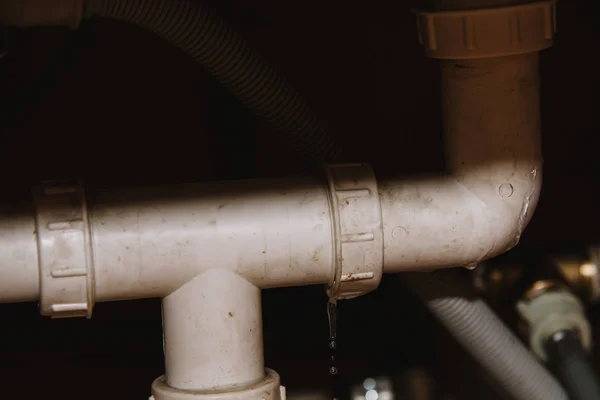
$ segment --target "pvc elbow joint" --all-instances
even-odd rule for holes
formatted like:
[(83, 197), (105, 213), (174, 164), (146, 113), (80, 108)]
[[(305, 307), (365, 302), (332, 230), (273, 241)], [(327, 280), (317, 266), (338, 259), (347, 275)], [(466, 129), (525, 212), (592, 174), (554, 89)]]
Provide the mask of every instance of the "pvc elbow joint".
[(504, 253), (517, 245), (537, 206), (542, 184), (542, 171), (541, 162), (534, 159), (519, 168), (505, 164), (507, 168), (501, 175), (491, 174), (483, 181), (478, 173), (464, 180), (460, 177), (455, 178), (459, 184), (468, 188), (474, 198), (483, 201), (485, 206), (485, 212), (476, 222), (479, 226), (475, 230), (488, 245), (482, 243), (480, 256), (468, 261), (468, 264), (477, 263)]
[(517, 244), (535, 209), (541, 188), (541, 166), (528, 166), (522, 169), (507, 169), (502, 175), (508, 178), (492, 178), (487, 171), (480, 169), (470, 175), (456, 176), (446, 176), (415, 181), (384, 181), (380, 183), (384, 231), (384, 272), (389, 273), (461, 266), (470, 268), (482, 261), (505, 252)]

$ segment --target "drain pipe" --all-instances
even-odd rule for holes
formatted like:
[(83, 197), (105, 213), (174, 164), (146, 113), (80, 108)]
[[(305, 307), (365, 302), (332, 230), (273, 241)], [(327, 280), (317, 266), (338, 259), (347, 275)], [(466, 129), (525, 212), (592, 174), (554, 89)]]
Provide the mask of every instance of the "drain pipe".
[(442, 61), (442, 94), (444, 111), (446, 160), (448, 175), (404, 182), (399, 180), (383, 181), (379, 187), (384, 193), (393, 192), (394, 196), (383, 196), (382, 204), (386, 234), (391, 240), (386, 242), (386, 256), (398, 261), (394, 265), (396, 271), (453, 266), (474, 267), (481, 261), (503, 253), (516, 245), (534, 210), (540, 193), (542, 178), (542, 166), (539, 113), (538, 57), (536, 53), (488, 60)]
[[(518, 237), (525, 194), (538, 189), (538, 179), (511, 179), (515, 195), (500, 197), (502, 202), (485, 204), (479, 196), (445, 177), (431, 180), (381, 180), (381, 187), (367, 164), (330, 165), (322, 178), (290, 178), (283, 180), (257, 180), (91, 192), (87, 194), (76, 184), (47, 184), (35, 193), (36, 218), (5, 214), (0, 229), (0, 245), (13, 251), (0, 252), (0, 302), (40, 299), (41, 314), (56, 317), (91, 316), (94, 302), (163, 296), (166, 375), (153, 383), (154, 400), (178, 400), (197, 398), (228, 400), (254, 398), (284, 400), (277, 374), (264, 368), (259, 319), (260, 299), (259, 288), (320, 284), (328, 284), (330, 296), (341, 299), (355, 297), (377, 288), (383, 272), (430, 269), (445, 265), (442, 256), (465, 266), (512, 245)], [(532, 399), (561, 399), (561, 391), (550, 378), (538, 380), (543, 370), (538, 364), (529, 363), (527, 372), (502, 366), (505, 370), (534, 379), (517, 387)], [(430, 236), (442, 247), (428, 258), (424, 248), (413, 244), (411, 236), (422, 236), (436, 228), (451, 235)], [(499, 348), (486, 320), (474, 319), (484, 324), (473, 327), (478, 339)], [(459, 212), (439, 220), (435, 209), (460, 205)], [(478, 235), (493, 235), (480, 243), (494, 243), (493, 248), (469, 245)], [(493, 229), (492, 223), (497, 220), (494, 211), (510, 217)], [(506, 341), (503, 354), (514, 355), (515, 342)], [(541, 397), (529, 389), (544, 381)], [(525, 135), (514, 135), (514, 142), (531, 140)], [(435, 286), (428, 285), (422, 292), (436, 293)], [(532, 156), (523, 172), (539, 159)], [(532, 196), (528, 208), (534, 210), (536, 196)], [(465, 222), (460, 229), (452, 223), (454, 219)], [(476, 339), (468, 345), (479, 348)], [(457, 246), (448, 248), (444, 239)], [(458, 308), (463, 317), (468, 309)]]
[[(496, 210), (512, 209), (514, 226), (487, 241), (474, 235), (469, 249), (490, 250), (466, 268), (475, 268), (479, 261), (495, 256), (517, 244), (523, 229), (530, 219), (539, 195), (541, 172), (538, 52), (551, 44), (555, 28), (555, 3), (551, 1), (518, 5), (513, 1), (437, 0), (435, 12), (418, 12), (419, 38), (429, 56), (441, 59), (443, 104), (447, 162), (449, 171), (460, 185), (487, 205), (496, 205), (483, 212), (483, 217), (469, 222), (486, 226), (504, 226), (512, 214)], [(407, 274), (404, 278), (409, 287), (456, 339), (514, 399), (568, 399), (567, 394), (554, 378), (538, 363), (516, 337), (481, 299), (452, 270), (434, 274)], [(423, 211), (435, 218), (437, 210), (428, 208)], [(504, 237), (501, 242), (505, 249), (499, 249), (497, 240)], [(527, 180), (534, 183), (528, 190)], [(510, 201), (517, 194), (518, 202)], [(453, 240), (444, 249), (452, 248)], [(429, 248), (422, 254), (429, 257)]]
[[(86, 196), (78, 185), (47, 186), (36, 195), (36, 217), (10, 218), (0, 226), (0, 241), (15, 250), (0, 255), (0, 302), (41, 299), (41, 313), (53, 316), (90, 316), (95, 301), (165, 296), (165, 321), (181, 321), (186, 317), (171, 313), (173, 301), (189, 302), (188, 282), (201, 293), (207, 287), (204, 280), (211, 269), (218, 266), (233, 289), (244, 286), (237, 276), (258, 288), (311, 284), (328, 284), (332, 298), (351, 298), (376, 288), (383, 273), (457, 266), (473, 266), (516, 245), (535, 207), (541, 182), (537, 58), (536, 52), (552, 43), (546, 36), (547, 9), (552, 17), (553, 3), (547, 2), (529, 7), (501, 9), (503, 23), (491, 26), (509, 28), (508, 43), (514, 47), (526, 42), (525, 50), (494, 60), (478, 60), (444, 61), (446, 131), (450, 175), (427, 179), (391, 179), (376, 181), (368, 166), (361, 164), (328, 167), (325, 180), (311, 178), (249, 181), (104, 192)], [(471, 34), (486, 24), (478, 19), (488, 12), (468, 14), (420, 14), (422, 38), (430, 54), (443, 58), (450, 38), (462, 37), (469, 53), (486, 48), (484, 36)], [(192, 396), (225, 399), (244, 398), (239, 390), (224, 389), (235, 382), (217, 383), (227, 394), (201, 389), (212, 384), (190, 379), (172, 363), (173, 370), (154, 385), (161, 399), (182, 399)], [(248, 391), (274, 378), (266, 372), (259, 382), (249, 383), (262, 356), (260, 348), (254, 347), (257, 354), (238, 383)], [(546, 393), (516, 392), (517, 398), (544, 399), (564, 398), (561, 389), (548, 384)], [(534, 51), (529, 30), (520, 31), (521, 26), (531, 20), (543, 22), (535, 32), (538, 48)], [(190, 310), (189, 319), (213, 318), (217, 329), (223, 315), (214, 318), (200, 310)], [(166, 328), (165, 345), (168, 349), (174, 335)], [(477, 339), (487, 339), (479, 329)]]
[[(229, 391), (236, 388), (251, 385), (262, 380), (265, 375), (263, 352), (261, 301), (261, 290), (238, 275), (225, 269), (213, 268), (200, 274), (163, 299), (163, 318), (166, 374), (155, 385), (163, 384), (174, 389), (189, 391)], [(279, 392), (278, 384), (274, 389)]]
[[(477, 141), (477, 152), (456, 149), (460, 162), (477, 168), (462, 177), (449, 176), (427, 179), (377, 179), (366, 163), (330, 165), (322, 177), (303, 177), (238, 181), (85, 192), (77, 183), (48, 183), (35, 192), (36, 217), (4, 212), (0, 232), (0, 245), (13, 250), (0, 253), (0, 302), (42, 299), (42, 314), (55, 316), (77, 314), (90, 315), (94, 302), (168, 296), (202, 272), (217, 267), (235, 272), (259, 288), (330, 284), (330, 296), (341, 299), (354, 297), (377, 287), (383, 273), (426, 270), (454, 266), (469, 266), (507, 250), (515, 245), (536, 204), (540, 187), (539, 130), (531, 129), (508, 135), (502, 130), (494, 131)], [(506, 155), (520, 155), (498, 165), (493, 162), (500, 134)], [(477, 163), (484, 153), (490, 157), (489, 165), (479, 167)], [(515, 88), (517, 80), (502, 86), (507, 92)], [(535, 87), (526, 86), (527, 94), (534, 95)], [(503, 195), (507, 186), (511, 187), (511, 195)]]

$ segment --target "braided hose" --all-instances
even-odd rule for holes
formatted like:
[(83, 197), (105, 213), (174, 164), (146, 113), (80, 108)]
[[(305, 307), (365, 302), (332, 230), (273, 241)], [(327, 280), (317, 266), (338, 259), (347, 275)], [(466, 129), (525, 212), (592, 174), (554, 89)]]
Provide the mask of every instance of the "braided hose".
[(231, 92), (239, 101), (256, 115), (266, 120), (276, 130), (286, 135), (290, 144), (308, 160), (315, 162), (338, 160), (342, 153), (341, 149), (327, 133), (320, 121), (301, 97), (287, 84), (282, 76), (272, 68), (249, 46), (240, 38), (226, 22), (215, 16), (196, 1), (191, 0), (87, 0), (87, 14), (125, 21), (147, 29), (167, 40), (189, 55)]

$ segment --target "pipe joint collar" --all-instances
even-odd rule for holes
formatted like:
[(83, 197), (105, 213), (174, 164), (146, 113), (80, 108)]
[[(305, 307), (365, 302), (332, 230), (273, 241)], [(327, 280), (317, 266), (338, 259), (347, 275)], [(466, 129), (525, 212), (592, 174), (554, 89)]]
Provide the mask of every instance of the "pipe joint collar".
[(429, 57), (441, 59), (474, 59), (507, 56), (540, 51), (552, 46), (556, 28), (556, 0), (551, 0), (506, 7), (469, 10), (432, 12), (426, 11), (416, 11), (419, 42), (423, 45), (426, 53)]
[(332, 233), (334, 249), (332, 279), (327, 291), (330, 298), (334, 300), (354, 298), (376, 289), (381, 281), (383, 270), (383, 229), (381, 208), (376, 178), (370, 166), (364, 163), (332, 165), (326, 167), (332, 220)]
[(44, 184), (35, 191), (37, 241), (40, 284), (40, 313), (53, 318), (68, 317), (91, 317), (94, 301), (94, 273), (92, 258), (92, 247), (86, 202), (83, 187), (79, 184), (73, 184), (65, 182), (53, 182)]
[(207, 392), (190, 391), (173, 388), (167, 385), (165, 377), (161, 376), (154, 381), (152, 385), (152, 395), (149, 400), (286, 400), (286, 394), (285, 387), (280, 385), (280, 377), (274, 370), (266, 369), (266, 375), (264, 379), (250, 386), (241, 388), (236, 388), (221, 392), (217, 392), (213, 391)]

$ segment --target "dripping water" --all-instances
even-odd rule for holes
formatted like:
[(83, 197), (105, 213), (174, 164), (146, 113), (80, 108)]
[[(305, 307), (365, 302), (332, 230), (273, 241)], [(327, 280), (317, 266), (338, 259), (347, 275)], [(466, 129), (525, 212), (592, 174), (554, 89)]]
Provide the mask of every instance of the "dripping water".
[(329, 323), (329, 348), (330, 352), (329, 373), (332, 377), (333, 396), (333, 400), (340, 400), (339, 391), (339, 386), (337, 377), (339, 371), (338, 371), (336, 355), (337, 347), (337, 300), (329, 299), (327, 306), (327, 310)]

